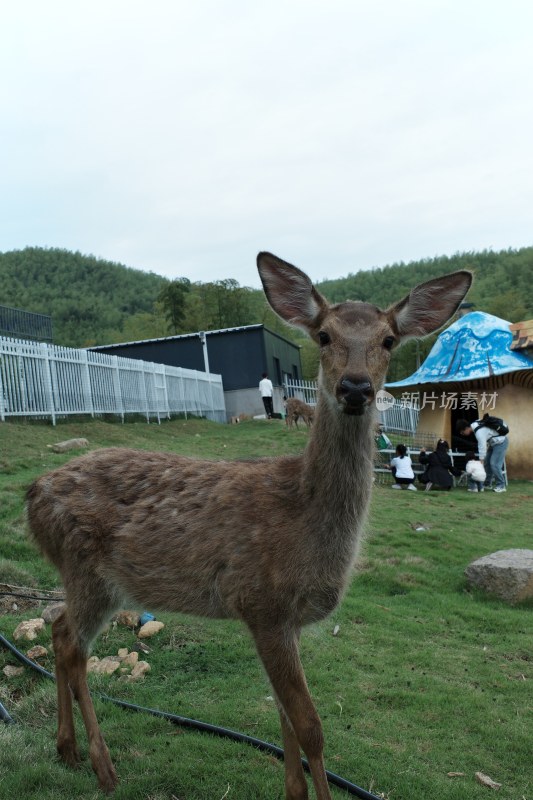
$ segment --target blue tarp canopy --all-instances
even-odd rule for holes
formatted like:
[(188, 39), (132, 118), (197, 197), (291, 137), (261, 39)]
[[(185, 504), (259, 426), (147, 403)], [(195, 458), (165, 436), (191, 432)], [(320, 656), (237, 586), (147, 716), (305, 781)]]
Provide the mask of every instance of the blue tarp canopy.
[(469, 381), (526, 369), (533, 369), (533, 361), (522, 353), (511, 351), (510, 347), (513, 337), (509, 327), (511, 323), (500, 318), (484, 312), (471, 312), (462, 317), (441, 333), (425, 361), (415, 373), (402, 380), (385, 384), (389, 388), (434, 383)]

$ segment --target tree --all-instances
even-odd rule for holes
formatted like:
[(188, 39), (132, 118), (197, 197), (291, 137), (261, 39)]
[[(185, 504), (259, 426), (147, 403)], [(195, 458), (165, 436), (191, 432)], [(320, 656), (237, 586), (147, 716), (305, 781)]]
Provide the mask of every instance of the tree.
[(224, 279), (216, 282), (192, 284), (190, 292), (187, 297), (185, 311), (181, 324), (181, 331), (209, 330), (243, 326), (257, 322), (255, 312), (256, 308), (255, 291), (242, 286), (234, 279)]
[(486, 310), (490, 313), (511, 322), (518, 322), (523, 320), (528, 316), (528, 311), (527, 307), (523, 301), (523, 297), (517, 290), (511, 289), (495, 296), (488, 302)]
[(185, 316), (185, 299), (190, 290), (191, 284), (190, 280), (186, 278), (179, 278), (167, 283), (160, 291), (158, 297), (158, 301), (164, 310), (164, 314), (167, 320), (170, 333), (177, 334), (180, 329), (180, 324)]

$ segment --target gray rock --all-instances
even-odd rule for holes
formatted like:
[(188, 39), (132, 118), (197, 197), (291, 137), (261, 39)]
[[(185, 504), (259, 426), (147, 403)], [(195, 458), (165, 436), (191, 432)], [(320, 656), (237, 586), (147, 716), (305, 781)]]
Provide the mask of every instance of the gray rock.
[(56, 453), (60, 453), (67, 452), (73, 449), (77, 449), (86, 448), (90, 445), (86, 438), (76, 438), (49, 445), (46, 446), (50, 448)]
[(510, 549), (496, 552), (478, 559), (470, 564), (465, 571), (465, 575), (470, 583), (492, 594), (509, 603), (516, 603), (533, 597), (533, 550), (521, 549)]
[(121, 663), (118, 656), (107, 656), (101, 659), (95, 656), (91, 656), (87, 662), (87, 673), (92, 672), (92, 673), (108, 675), (112, 674), (119, 669)]
[(134, 681), (138, 680), (143, 677), (146, 673), (150, 671), (151, 666), (145, 661), (140, 660), (135, 664), (129, 677), (130, 681)]
[(30, 659), (35, 660), (48, 656), (48, 652), (47, 648), (41, 645), (37, 645), (28, 650), (26, 654)]
[(43, 611), (41, 615), (47, 624), (53, 623), (60, 615), (66, 607), (66, 604), (63, 602), (55, 602), (46, 606)]
[(152, 620), (145, 623), (140, 629), (137, 634), (140, 639), (147, 638), (153, 636), (165, 627), (164, 623), (156, 620)]
[(25, 620), (18, 625), (13, 634), (13, 638), (17, 641), (22, 640), (31, 641), (37, 638), (39, 634), (45, 627), (45, 621), (41, 618), (37, 618), (35, 619)]
[(24, 672), (24, 667), (17, 667), (10, 665), (6, 665), (2, 670), (4, 675), (8, 678), (16, 677), (22, 675)]
[(117, 613), (113, 618), (113, 619), (117, 624), (127, 626), (125, 627), (135, 628), (139, 626), (140, 616), (138, 612), (134, 611), (126, 610), (122, 610)]

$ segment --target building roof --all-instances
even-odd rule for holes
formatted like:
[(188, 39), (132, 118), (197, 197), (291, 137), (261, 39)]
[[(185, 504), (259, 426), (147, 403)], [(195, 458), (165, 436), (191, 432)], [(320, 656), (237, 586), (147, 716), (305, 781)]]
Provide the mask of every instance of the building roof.
[(515, 351), (525, 350), (528, 348), (533, 348), (533, 320), (529, 320), (516, 323), (510, 325), (510, 329), (513, 334), (513, 338), (510, 350)]
[(115, 348), (119, 348), (127, 346), (161, 342), (175, 341), (194, 338), (197, 338), (202, 335), (209, 336), (214, 335), (263, 329), (268, 333), (294, 345), (297, 349), (301, 346), (293, 342), (282, 335), (271, 330), (261, 323), (207, 331), (201, 331), (143, 340), (139, 340), (89, 347), (91, 351), (103, 350), (107, 351)]
[(533, 369), (533, 360), (521, 352), (511, 350), (513, 335), (510, 322), (487, 313), (476, 311), (467, 314), (456, 321), (440, 334), (425, 361), (415, 373), (402, 380), (386, 384), (388, 388), (433, 383), (469, 381), (526, 369)]

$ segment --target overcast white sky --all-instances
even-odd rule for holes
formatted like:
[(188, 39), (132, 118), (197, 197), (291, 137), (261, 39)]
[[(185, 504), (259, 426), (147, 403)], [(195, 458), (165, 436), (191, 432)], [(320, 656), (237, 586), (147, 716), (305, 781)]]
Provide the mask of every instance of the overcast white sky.
[(255, 265), (256, 252), (265, 248), (300, 266), (315, 280), (397, 262), (470, 250), (516, 248), (533, 244), (533, 4), (528, 0), (363, 0), (271, 0), (266, 4), (247, 0), (93, 0), (89, 2), (22, 0), (3, 5), (1, 13), (0, 82), (0, 252), (37, 245), (75, 250), (167, 276), (206, 281), (232, 277), (242, 285), (259, 286)]

